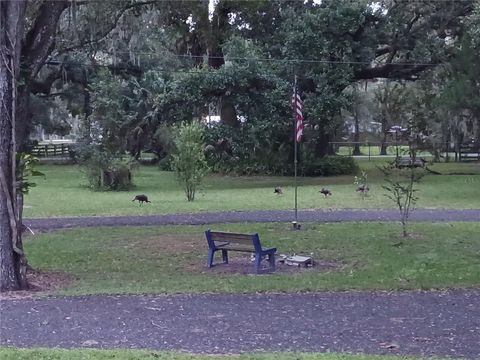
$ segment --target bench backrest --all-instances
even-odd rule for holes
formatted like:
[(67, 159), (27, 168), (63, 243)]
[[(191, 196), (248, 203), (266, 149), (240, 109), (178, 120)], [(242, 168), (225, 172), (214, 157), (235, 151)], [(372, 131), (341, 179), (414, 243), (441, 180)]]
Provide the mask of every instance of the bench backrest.
[(261, 252), (262, 248), (260, 242), (258, 233), (252, 234), (246, 234), (226, 232), (211, 231), (209, 228), (205, 233), (209, 247), (211, 248), (215, 248), (215, 242), (229, 242), (229, 243), (253, 246), (256, 252)]

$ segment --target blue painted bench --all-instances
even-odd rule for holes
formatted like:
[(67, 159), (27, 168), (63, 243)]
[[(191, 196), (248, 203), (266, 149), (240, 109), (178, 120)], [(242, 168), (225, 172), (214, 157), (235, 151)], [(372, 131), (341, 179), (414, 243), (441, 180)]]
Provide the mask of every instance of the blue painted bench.
[(225, 232), (211, 231), (209, 228), (205, 233), (208, 244), (208, 267), (213, 267), (214, 253), (221, 250), (224, 264), (228, 264), (228, 251), (234, 251), (254, 253), (255, 255), (254, 267), (255, 273), (260, 273), (261, 269), (261, 261), (267, 256), (271, 271), (275, 271), (275, 258), (276, 248), (262, 248), (258, 233), (254, 234), (245, 234)]

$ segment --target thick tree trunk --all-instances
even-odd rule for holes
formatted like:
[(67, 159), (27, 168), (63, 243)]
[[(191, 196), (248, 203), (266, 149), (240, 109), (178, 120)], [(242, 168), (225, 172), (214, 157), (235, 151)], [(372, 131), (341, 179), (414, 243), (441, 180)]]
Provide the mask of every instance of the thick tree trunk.
[(223, 96), (221, 100), (221, 112), (220, 110), (221, 119), (222, 123), (235, 128), (240, 126), (240, 121), (238, 120), (236, 110), (234, 105), (228, 97), (224, 96)]
[(26, 261), (21, 244), (21, 228), (18, 222), (19, 213), (17, 208), (15, 159), (16, 151), (16, 128), (17, 82), (20, 77), (19, 67), (25, 17), (26, 1), (19, 0), (15, 1), (0, 1), (0, 109), (0, 156), (0, 291), (21, 289), (27, 287), (26, 276)]
[[(0, 170), (1, 174), (0, 193), (0, 291), (19, 289), (20, 285), (16, 270), (13, 245), (14, 235), (11, 224), (11, 214), (7, 205), (12, 204), (11, 199), (12, 178), (11, 173), (12, 157), (10, 139), (12, 137), (7, 135), (12, 133), (11, 123), (3, 110), (0, 114), (0, 154)], [(6, 105), (11, 107), (11, 89), (8, 85), (8, 72), (2, 62), (0, 62), (0, 106)]]
[(355, 123), (354, 142), (354, 147), (352, 155), (356, 156), (361, 155), (360, 147), (359, 143), (360, 139), (359, 120), (359, 118), (357, 113), (355, 110), (355, 117), (354, 115)]
[(387, 136), (385, 132), (384, 135), (382, 139), (380, 151), (380, 155), (387, 155), (387, 146), (386, 141), (387, 143)]
[[(223, 45), (229, 28), (229, 15), (231, 11), (229, 2), (222, 1), (218, 3), (213, 14), (212, 20), (209, 24), (208, 45), (208, 65), (214, 69), (218, 69), (225, 64), (223, 49)], [(240, 127), (240, 121), (238, 120), (235, 105), (232, 100), (228, 95), (224, 95), (220, 100), (220, 115), (222, 123), (232, 127)]]
[(330, 140), (330, 136), (327, 134), (320, 134), (315, 145), (315, 156), (318, 158), (322, 158), (328, 155), (334, 155), (335, 153), (333, 147), (329, 144)]
[(208, 62), (209, 66), (215, 69), (219, 68), (225, 64), (223, 51), (222, 47), (226, 37), (229, 26), (229, 14), (231, 11), (229, 2), (221, 1), (216, 6), (209, 25), (210, 29), (208, 36), (208, 56), (209, 54)]

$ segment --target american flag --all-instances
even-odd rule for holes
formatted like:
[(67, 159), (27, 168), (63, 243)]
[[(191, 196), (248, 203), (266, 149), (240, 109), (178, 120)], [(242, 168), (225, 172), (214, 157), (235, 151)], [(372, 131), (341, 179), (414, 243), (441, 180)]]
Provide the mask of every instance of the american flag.
[(296, 131), (295, 130), (296, 141), (299, 143), (303, 134), (304, 125), (303, 124), (304, 117), (303, 116), (303, 103), (296, 87), (294, 87), (292, 99), (292, 103), (293, 111), (294, 111)]

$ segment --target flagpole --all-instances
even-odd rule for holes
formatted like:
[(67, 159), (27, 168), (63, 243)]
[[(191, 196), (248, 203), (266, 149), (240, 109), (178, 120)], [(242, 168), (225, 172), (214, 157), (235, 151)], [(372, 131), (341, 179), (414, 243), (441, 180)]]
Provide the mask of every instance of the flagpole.
[[(297, 172), (298, 158), (297, 160), (298, 152), (297, 130), (296, 115), (296, 110), (294, 106), (294, 131), (294, 170), (295, 202), (295, 218), (294, 229), (298, 229), (298, 220), (297, 187)], [(296, 100), (297, 92), (297, 75), (295, 75), (294, 86), (294, 94)]]

